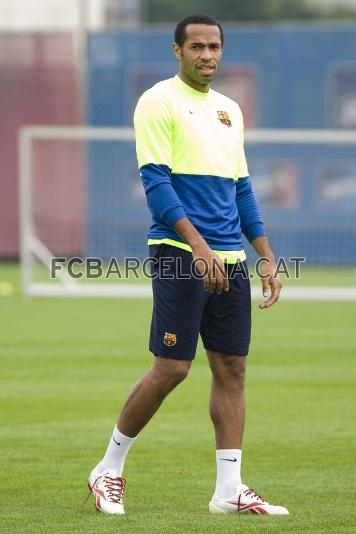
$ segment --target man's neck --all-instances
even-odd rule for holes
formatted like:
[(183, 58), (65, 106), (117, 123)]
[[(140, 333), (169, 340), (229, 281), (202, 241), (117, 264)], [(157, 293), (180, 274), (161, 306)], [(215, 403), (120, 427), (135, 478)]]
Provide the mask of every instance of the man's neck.
[(181, 80), (188, 85), (194, 89), (200, 92), (205, 93), (209, 92), (209, 87), (210, 83), (206, 84), (197, 84), (199, 83), (193, 81), (188, 77), (181, 71), (179, 71), (178, 75)]

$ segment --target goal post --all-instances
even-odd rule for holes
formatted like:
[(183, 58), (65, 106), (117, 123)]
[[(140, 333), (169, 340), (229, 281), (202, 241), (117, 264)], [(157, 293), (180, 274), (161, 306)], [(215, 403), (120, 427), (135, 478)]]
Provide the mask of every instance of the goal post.
[[(48, 275), (53, 257), (71, 258), (101, 257), (104, 263), (116, 257), (119, 263), (128, 256), (142, 258), (145, 253), (145, 236), (150, 218), (134, 157), (134, 132), (132, 128), (114, 128), (75, 126), (28, 126), (21, 129), (19, 135), (19, 185), (22, 289), (26, 297), (100, 297), (145, 298), (151, 295), (150, 282), (129, 283), (124, 280), (86, 283), (70, 275), (66, 266), (58, 272), (54, 282)], [(346, 265), (350, 270), (356, 266), (356, 227), (354, 207), (356, 203), (356, 173), (349, 170), (356, 168), (356, 132), (337, 130), (253, 129), (245, 131), (245, 143), (250, 171), (263, 214), (267, 213), (267, 227), (272, 229), (272, 242), (282, 254), (286, 250), (292, 256), (296, 248), (300, 256), (305, 250), (313, 265)], [(356, 288), (351, 285), (344, 287), (322, 287), (317, 282), (305, 288), (301, 280), (297, 286), (283, 288), (284, 298), (327, 300), (337, 299), (356, 300)], [(329, 241), (323, 249), (322, 239), (323, 231), (329, 232)], [(332, 229), (328, 216), (328, 210), (333, 214), (336, 227)], [(260, 296), (260, 287), (253, 287), (253, 296)], [(41, 275), (37, 277), (38, 265), (42, 265)]]

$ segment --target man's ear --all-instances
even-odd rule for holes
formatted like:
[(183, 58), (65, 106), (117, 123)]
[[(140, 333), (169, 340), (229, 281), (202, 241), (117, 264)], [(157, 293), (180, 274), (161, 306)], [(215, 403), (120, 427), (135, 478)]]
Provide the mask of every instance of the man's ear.
[(174, 42), (172, 46), (172, 50), (174, 54), (178, 61), (179, 60), (181, 59), (181, 49), (179, 45), (178, 44)]

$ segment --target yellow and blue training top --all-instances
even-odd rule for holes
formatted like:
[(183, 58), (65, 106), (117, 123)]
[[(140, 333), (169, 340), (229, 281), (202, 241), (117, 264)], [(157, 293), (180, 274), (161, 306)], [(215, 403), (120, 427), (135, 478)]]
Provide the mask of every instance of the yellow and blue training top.
[(153, 223), (148, 234), (149, 243), (169, 243), (187, 250), (191, 250), (174, 231), (172, 226), (185, 215), (204, 238), (212, 249), (224, 252), (225, 260), (245, 260), (241, 235), (241, 230), (250, 241), (261, 235), (265, 235), (264, 225), (260, 217), (248, 173), (244, 150), (243, 135), (243, 118), (239, 106), (232, 100), (211, 89), (206, 93), (198, 92), (176, 76), (158, 83), (142, 95), (138, 102), (134, 116), (138, 165), (149, 205), (153, 218)]

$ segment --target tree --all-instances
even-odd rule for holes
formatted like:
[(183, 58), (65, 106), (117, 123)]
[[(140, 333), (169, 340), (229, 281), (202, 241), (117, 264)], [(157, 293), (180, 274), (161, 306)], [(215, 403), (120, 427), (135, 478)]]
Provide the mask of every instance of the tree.
[(170, 2), (167, 0), (141, 0), (141, 20), (144, 22), (174, 22), (187, 15), (198, 12), (206, 13), (218, 20), (235, 22), (246, 21), (262, 21), (271, 22), (281, 20), (310, 19), (327, 18), (334, 16), (337, 18), (356, 17), (355, 11), (350, 8), (345, 7), (327, 11), (320, 6), (312, 5), (306, 0), (179, 0), (176, 2)]

